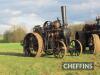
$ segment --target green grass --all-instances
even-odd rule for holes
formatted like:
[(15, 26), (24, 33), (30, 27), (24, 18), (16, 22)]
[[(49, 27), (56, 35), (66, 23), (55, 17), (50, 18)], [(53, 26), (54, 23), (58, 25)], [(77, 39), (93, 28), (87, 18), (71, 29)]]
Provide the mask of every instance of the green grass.
[[(83, 54), (80, 56), (67, 56), (62, 59), (57, 59), (52, 56), (47, 56), (35, 58), (31, 57), (25, 57), (23, 56), (23, 52), (22, 48), (19, 43), (0, 43), (0, 75), (100, 75), (100, 54), (96, 55), (89, 54), (87, 55), (88, 54)], [(95, 69), (93, 70), (73, 70), (75, 71), (71, 70), (63, 70), (61, 66), (62, 66), (62, 62), (91, 62), (89, 61), (95, 62)]]
[(22, 47), (19, 43), (0, 43), (0, 48), (2, 49), (6, 49), (11, 50), (12, 49), (19, 50), (20, 49), (21, 51)]

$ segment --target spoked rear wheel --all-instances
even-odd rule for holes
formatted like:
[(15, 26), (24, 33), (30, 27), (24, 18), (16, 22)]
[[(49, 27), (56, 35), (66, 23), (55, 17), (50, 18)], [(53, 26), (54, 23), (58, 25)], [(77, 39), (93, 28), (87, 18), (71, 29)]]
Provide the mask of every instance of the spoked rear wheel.
[(66, 53), (66, 48), (67, 50), (65, 43), (62, 41), (56, 41), (55, 43), (55, 47), (53, 51), (55, 57), (58, 58), (63, 58), (64, 57)]
[(83, 50), (81, 42), (77, 40), (72, 40), (70, 43), (70, 50), (69, 48), (70, 55), (74, 55), (79, 56), (82, 52), (82, 48)]
[(41, 54), (43, 50), (43, 39), (42, 38), (38, 33), (34, 32), (35, 33), (30, 33), (25, 36), (24, 41), (24, 55), (27, 56), (35, 56), (33, 57), (41, 56)]

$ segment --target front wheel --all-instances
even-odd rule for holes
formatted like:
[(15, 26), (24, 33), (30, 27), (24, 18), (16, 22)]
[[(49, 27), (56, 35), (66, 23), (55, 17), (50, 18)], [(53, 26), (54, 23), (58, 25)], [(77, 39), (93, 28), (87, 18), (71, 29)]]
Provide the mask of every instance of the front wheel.
[(63, 58), (65, 56), (67, 48), (66, 47), (65, 43), (62, 41), (56, 41), (55, 44), (55, 48), (53, 50), (54, 57), (59, 58)]
[(81, 54), (83, 49), (82, 46), (81, 42), (78, 40), (72, 40), (70, 43), (70, 47), (69, 51), (70, 55), (80, 56), (79, 55)]

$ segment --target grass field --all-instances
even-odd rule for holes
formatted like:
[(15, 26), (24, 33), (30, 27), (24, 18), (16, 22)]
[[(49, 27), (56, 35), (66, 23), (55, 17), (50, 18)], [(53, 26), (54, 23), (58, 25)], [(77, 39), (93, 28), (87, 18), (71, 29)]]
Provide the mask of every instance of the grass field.
[[(67, 56), (62, 59), (57, 59), (52, 56), (47, 56), (35, 58), (31, 57), (25, 57), (23, 56), (23, 52), (22, 48), (19, 43), (0, 43), (0, 75), (100, 75), (100, 54), (94, 55), (90, 54), (86, 55), (88, 54), (83, 54), (80, 56)], [(63, 70), (62, 67), (62, 62), (91, 62), (89, 61), (95, 62), (95, 69), (93, 70)]]

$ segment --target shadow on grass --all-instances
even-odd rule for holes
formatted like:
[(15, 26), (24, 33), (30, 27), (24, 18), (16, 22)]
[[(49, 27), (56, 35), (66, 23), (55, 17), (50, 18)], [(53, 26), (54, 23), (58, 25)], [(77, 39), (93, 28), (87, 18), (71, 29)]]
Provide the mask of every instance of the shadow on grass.
[(46, 55), (42, 57), (49, 58), (56, 58), (52, 55)]
[(42, 55), (41, 56), (41, 57), (48, 58), (56, 58), (53, 54), (51, 55), (44, 54)]
[[(24, 57), (35, 57), (35, 55), (33, 54), (30, 56), (24, 56), (23, 53), (10, 52), (0, 52), (0, 55), (11, 56)], [(48, 55), (42, 54), (41, 57), (54, 58)]]
[(0, 52), (0, 55), (10, 56), (14, 56), (23, 57), (25, 56), (21, 53), (17, 53), (11, 52)]
[[(0, 55), (11, 56), (24, 57), (35, 57), (35, 55), (34, 54), (30, 56), (24, 56), (23, 53), (10, 52), (0, 52)], [(52, 55), (42, 54), (41, 57), (48, 58), (55, 58), (54, 55)], [(68, 56), (72, 56), (70, 55), (67, 55), (64, 57)]]

